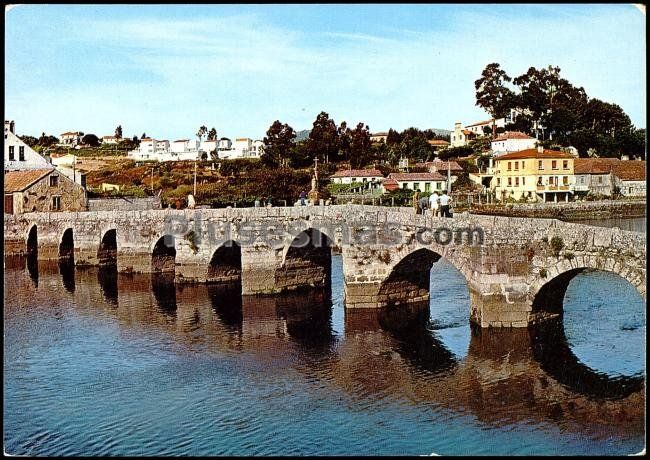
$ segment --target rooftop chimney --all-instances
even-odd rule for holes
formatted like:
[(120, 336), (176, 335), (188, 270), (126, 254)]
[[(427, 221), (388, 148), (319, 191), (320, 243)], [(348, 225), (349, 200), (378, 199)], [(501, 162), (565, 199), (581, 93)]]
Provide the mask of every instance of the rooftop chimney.
[(543, 153), (544, 151), (544, 149), (542, 145), (538, 145), (537, 150), (539, 153)]

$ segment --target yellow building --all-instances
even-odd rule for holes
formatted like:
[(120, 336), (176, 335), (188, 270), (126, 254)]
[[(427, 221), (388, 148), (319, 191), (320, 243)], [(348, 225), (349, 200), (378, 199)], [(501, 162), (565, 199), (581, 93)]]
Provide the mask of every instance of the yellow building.
[(558, 151), (548, 150), (540, 148), (530, 149), (506, 154), (494, 159), (494, 176), (491, 182), (491, 188), (495, 193), (496, 199), (502, 201), (509, 199), (520, 200), (553, 202), (562, 201), (568, 201), (574, 192), (575, 179), (574, 172), (574, 157), (570, 154)]

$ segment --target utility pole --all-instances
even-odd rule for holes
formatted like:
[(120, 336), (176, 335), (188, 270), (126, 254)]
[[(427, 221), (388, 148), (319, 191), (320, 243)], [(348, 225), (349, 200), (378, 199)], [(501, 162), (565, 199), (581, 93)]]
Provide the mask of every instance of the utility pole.
[(194, 172), (194, 183), (193, 192), (193, 196), (196, 197), (197, 179), (197, 163), (195, 159)]
[(153, 187), (154, 179), (154, 167), (152, 167), (151, 170), (151, 190), (153, 195), (154, 189), (154, 185)]

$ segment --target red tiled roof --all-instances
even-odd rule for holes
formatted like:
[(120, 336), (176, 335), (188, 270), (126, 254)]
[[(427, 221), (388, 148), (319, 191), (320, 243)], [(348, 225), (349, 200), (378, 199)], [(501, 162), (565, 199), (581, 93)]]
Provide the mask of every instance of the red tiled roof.
[(474, 135), (475, 133), (469, 130), (465, 129), (461, 131), (463, 132), (462, 133), (466, 135)]
[(455, 161), (448, 161), (450, 162), (438, 160), (434, 160), (433, 162), (428, 162), (424, 164), (430, 167), (432, 166), (438, 171), (446, 172), (449, 168), (452, 171), (463, 171), (463, 168)]
[(378, 132), (370, 135), (371, 137), (382, 136), (387, 136), (388, 134), (388, 132)]
[(432, 140), (428, 140), (427, 142), (431, 145), (436, 146), (446, 146), (450, 144), (450, 143), (444, 140), (436, 139)]
[(78, 135), (81, 133), (79, 132), (64, 132), (66, 133), (62, 133), (61, 136), (70, 135)]
[(534, 148), (510, 153), (495, 158), (495, 161), (509, 160), (526, 159), (543, 159), (547, 158), (552, 159), (572, 159), (575, 157), (570, 154), (563, 152), (544, 149), (542, 154), (537, 150), (539, 149)]
[(614, 167), (614, 174), (620, 179), (626, 181), (644, 181), (646, 178), (646, 162), (637, 160), (626, 160), (618, 162)]
[(380, 170), (372, 169), (363, 169), (361, 170), (341, 170), (334, 173), (331, 177), (384, 177)]
[(491, 120), (488, 120), (471, 124), (470, 125), (466, 125), (466, 127), (479, 126), (481, 125), (492, 124), (493, 120), (494, 119), (489, 119)]
[(516, 131), (506, 131), (493, 140), (493, 142), (496, 141), (501, 141), (511, 139), (534, 139), (534, 138), (524, 133)]
[(182, 139), (173, 141), (174, 142), (187, 142), (190, 140), (188, 139)]
[(399, 185), (397, 181), (393, 179), (387, 178), (386, 178), (382, 180), (382, 185), (384, 189), (390, 191), (395, 190), (399, 188)]
[(440, 173), (434, 172), (433, 173), (429, 172), (430, 173), (391, 173), (388, 178), (398, 181), (432, 180), (439, 181), (443, 181), (446, 179)]
[(620, 160), (615, 158), (576, 158), (574, 161), (574, 174), (608, 174), (614, 167), (615, 163), (620, 162)]
[(52, 168), (47, 169), (36, 169), (32, 170), (10, 171), (4, 175), (4, 192), (7, 193), (19, 192), (26, 189), (55, 170)]

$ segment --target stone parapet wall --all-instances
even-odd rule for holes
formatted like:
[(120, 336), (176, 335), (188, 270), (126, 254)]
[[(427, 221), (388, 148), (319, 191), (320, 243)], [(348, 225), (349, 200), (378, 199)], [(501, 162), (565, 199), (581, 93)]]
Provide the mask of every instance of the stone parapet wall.
[(472, 206), (471, 212), (475, 214), (499, 215), (503, 216), (522, 217), (558, 218), (567, 219), (586, 219), (600, 217), (642, 217), (646, 215), (646, 200), (604, 200), (602, 201), (589, 201), (561, 203), (517, 203), (502, 205), (485, 204)]
[(149, 210), (162, 209), (160, 197), (134, 198), (121, 197), (119, 198), (96, 198), (88, 199), (88, 211), (121, 211), (144, 210)]

